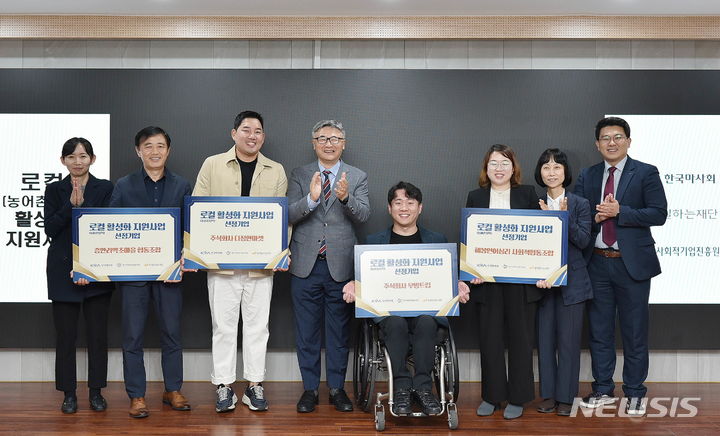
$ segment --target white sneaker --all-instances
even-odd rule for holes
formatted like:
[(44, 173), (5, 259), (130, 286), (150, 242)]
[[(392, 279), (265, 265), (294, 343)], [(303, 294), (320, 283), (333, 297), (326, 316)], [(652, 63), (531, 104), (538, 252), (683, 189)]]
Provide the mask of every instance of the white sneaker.
[(647, 401), (645, 398), (633, 397), (628, 399), (626, 406), (626, 414), (634, 416), (642, 416), (646, 414), (646, 405)]
[(587, 396), (582, 398), (580, 402), (580, 405), (587, 408), (596, 408), (601, 407), (607, 404), (612, 404), (616, 402), (618, 398), (603, 394), (595, 391)]

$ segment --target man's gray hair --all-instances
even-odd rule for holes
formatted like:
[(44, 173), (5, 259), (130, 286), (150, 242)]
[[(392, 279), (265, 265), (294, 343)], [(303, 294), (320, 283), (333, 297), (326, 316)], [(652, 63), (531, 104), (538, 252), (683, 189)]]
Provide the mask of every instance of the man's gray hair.
[(314, 137), (316, 133), (321, 129), (325, 127), (332, 127), (336, 129), (341, 131), (344, 138), (345, 136), (345, 131), (343, 127), (342, 123), (336, 120), (321, 120), (313, 127), (311, 135)]

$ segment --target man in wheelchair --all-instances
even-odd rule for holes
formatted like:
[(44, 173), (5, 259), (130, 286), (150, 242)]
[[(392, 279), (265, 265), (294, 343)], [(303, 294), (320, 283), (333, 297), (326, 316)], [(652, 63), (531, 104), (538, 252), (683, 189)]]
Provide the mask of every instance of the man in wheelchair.
[[(412, 402), (415, 401), (426, 415), (436, 415), (443, 411), (437, 397), (433, 394), (431, 374), (433, 370), (438, 326), (448, 326), (447, 318), (422, 315), (415, 317), (403, 317), (393, 316), (377, 317), (373, 321), (380, 327), (393, 371), (393, 414), (398, 415), (406, 415), (412, 413)], [(422, 210), (422, 193), (417, 187), (409, 183), (400, 181), (388, 191), (388, 210), (394, 224), (389, 228), (366, 238), (366, 244), (446, 243), (447, 239), (441, 234), (418, 226), (417, 221)], [(350, 281), (343, 289), (343, 298), (348, 303), (355, 302), (355, 281)], [(469, 287), (461, 280), (458, 284), (459, 300), (463, 304), (469, 300)], [(414, 375), (407, 367), (407, 357), (411, 350), (414, 361)]]

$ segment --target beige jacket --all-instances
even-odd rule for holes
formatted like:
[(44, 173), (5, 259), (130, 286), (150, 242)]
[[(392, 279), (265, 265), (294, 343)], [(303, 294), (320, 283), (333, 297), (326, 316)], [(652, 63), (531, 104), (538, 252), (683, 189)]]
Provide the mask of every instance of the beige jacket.
[[(204, 162), (198, 174), (192, 196), (240, 196), (242, 191), (242, 178), (239, 164), (236, 159), (235, 146), (226, 152), (208, 157)], [(259, 153), (257, 159), (257, 164), (252, 179), (250, 191), (250, 196), (261, 197), (286, 197), (288, 181), (283, 166)], [(272, 275), (272, 270), (249, 270), (249, 276), (254, 277)], [(207, 271), (223, 274), (234, 274), (235, 270), (220, 270), (218, 271)]]

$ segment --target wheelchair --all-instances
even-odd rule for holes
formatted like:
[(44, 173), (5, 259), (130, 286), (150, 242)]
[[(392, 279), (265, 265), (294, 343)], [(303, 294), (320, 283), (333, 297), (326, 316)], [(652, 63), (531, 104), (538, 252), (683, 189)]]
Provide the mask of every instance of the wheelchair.
[[(354, 349), (353, 372), (353, 386), (356, 405), (366, 413), (373, 407), (375, 418), (375, 427), (377, 431), (383, 431), (385, 427), (385, 407), (382, 400), (388, 400), (389, 413), (395, 417), (402, 416), (421, 417), (428, 416), (421, 412), (414, 412), (404, 415), (396, 415), (393, 410), (393, 376), (390, 358), (383, 341), (380, 327), (370, 319), (363, 319), (359, 325)], [(435, 416), (446, 414), (449, 428), (453, 430), (458, 428), (458, 415), (456, 403), (459, 395), (459, 376), (458, 357), (452, 333), (449, 327), (439, 326), (435, 349), (435, 361), (431, 375), (441, 407), (441, 412)], [(375, 392), (377, 379), (382, 372), (387, 373), (388, 385), (388, 392)], [(412, 368), (412, 353), (407, 360)]]

